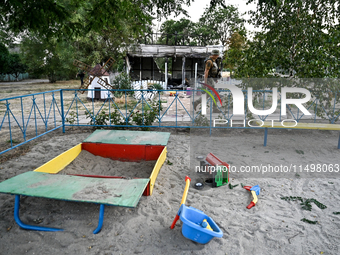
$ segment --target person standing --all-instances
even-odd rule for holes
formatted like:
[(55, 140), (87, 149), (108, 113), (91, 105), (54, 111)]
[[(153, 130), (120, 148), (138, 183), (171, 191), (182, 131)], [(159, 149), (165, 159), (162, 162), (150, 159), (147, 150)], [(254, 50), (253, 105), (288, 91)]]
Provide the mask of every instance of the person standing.
[(204, 83), (205, 83), (213, 87), (214, 87), (216, 78), (219, 78), (220, 73), (220, 69), (216, 60), (219, 58), (219, 50), (214, 50), (213, 49), (212, 54), (208, 59), (205, 64), (204, 79)]
[[(220, 77), (220, 68), (217, 62), (217, 60), (219, 57), (219, 50), (215, 49), (213, 50), (212, 50), (211, 54), (207, 60), (206, 60), (205, 64), (204, 79), (204, 83), (209, 85), (214, 88), (215, 86), (215, 80)], [(201, 102), (201, 98), (200, 98), (194, 102), (193, 104), (195, 111), (198, 104), (199, 105)], [(219, 112), (216, 106), (214, 104), (214, 112)]]
[(80, 77), (81, 81), (81, 86), (82, 86), (84, 82), (83, 81), (85, 75), (83, 71), (82, 70), (76, 75)]

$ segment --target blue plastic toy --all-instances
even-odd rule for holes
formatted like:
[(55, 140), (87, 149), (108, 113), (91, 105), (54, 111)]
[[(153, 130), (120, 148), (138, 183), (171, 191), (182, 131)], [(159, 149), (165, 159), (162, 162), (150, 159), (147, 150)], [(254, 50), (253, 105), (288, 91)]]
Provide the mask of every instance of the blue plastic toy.
[[(223, 233), (213, 220), (201, 211), (195, 208), (186, 206), (183, 203), (178, 212), (180, 219), (183, 223), (182, 228), (182, 232), (183, 236), (191, 240), (199, 243), (204, 244), (208, 243), (212, 238), (217, 237), (221, 238), (223, 235)], [(205, 218), (212, 230), (202, 227), (202, 222), (205, 220)]]

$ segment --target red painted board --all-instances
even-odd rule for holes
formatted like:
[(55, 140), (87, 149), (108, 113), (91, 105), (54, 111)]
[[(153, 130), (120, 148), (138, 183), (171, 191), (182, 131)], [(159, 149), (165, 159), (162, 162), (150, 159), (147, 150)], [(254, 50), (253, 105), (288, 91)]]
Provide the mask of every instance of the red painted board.
[(145, 196), (150, 196), (150, 180), (144, 191), (142, 195)]
[(164, 148), (164, 145), (137, 145), (115, 144), (93, 143), (82, 143), (82, 150), (85, 150), (97, 156), (105, 157), (106, 158), (110, 158), (114, 160), (126, 161), (130, 161), (134, 162), (144, 160), (149, 161), (153, 160), (157, 160), (159, 156)]
[(217, 157), (213, 154), (211, 153), (209, 153), (206, 158), (206, 161), (213, 166), (220, 165), (218, 166), (222, 165), (226, 166), (228, 169), (229, 171), (229, 165), (225, 162), (222, 161)]

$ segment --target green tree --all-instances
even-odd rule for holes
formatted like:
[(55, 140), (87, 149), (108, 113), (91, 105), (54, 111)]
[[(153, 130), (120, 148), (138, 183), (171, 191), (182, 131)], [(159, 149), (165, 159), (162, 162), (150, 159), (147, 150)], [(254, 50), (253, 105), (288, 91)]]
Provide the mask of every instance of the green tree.
[(6, 74), (8, 70), (9, 51), (8, 50), (6, 46), (4, 44), (0, 43), (0, 75)]
[(52, 35), (56, 32), (61, 30), (65, 31), (70, 28), (70, 24), (67, 24), (68, 18), (71, 17), (74, 5), (79, 1), (75, 0), (66, 0), (62, 1), (48, 0), (41, 1), (31, 0), (21, 1), (23, 0), (8, 0), (2, 2), (0, 6), (0, 27), (7, 27), (10, 31), (17, 32), (24, 32), (29, 31), (40, 32), (44, 34)]
[[(71, 64), (74, 58), (91, 65), (105, 62), (110, 56), (119, 59), (124, 53), (125, 48), (135, 42), (137, 38), (144, 35), (148, 32), (154, 18), (166, 17), (173, 13), (177, 14), (186, 13), (182, 6), (191, 4), (192, 0), (129, 0), (125, 1), (115, 0), (48, 0), (44, 1), (28, 0), (23, 2), (18, 0), (7, 0), (0, 8), (0, 31), (8, 30), (15, 33), (10, 34), (11, 38), (19, 33), (23, 36), (22, 44), (23, 58), (30, 72), (37, 75), (48, 75), (51, 81), (68, 77), (72, 72), (76, 73), (75, 67)], [(224, 1), (214, 0), (211, 5), (216, 5)], [(116, 67), (120, 66), (120, 61), (116, 61)], [(0, 33), (0, 36), (5, 37), (5, 33)]]
[(35, 36), (34, 37), (31, 33), (30, 37), (24, 37), (21, 42), (20, 47), (22, 56), (22, 60), (25, 65), (27, 66), (27, 70), (31, 77), (37, 78), (41, 78), (42, 75), (44, 75), (44, 67), (45, 63), (44, 59), (45, 55), (44, 43)]
[(232, 35), (234, 31), (245, 31), (244, 24), (245, 20), (241, 16), (238, 10), (235, 6), (230, 5), (220, 8), (211, 8), (213, 7), (206, 8), (202, 16), (199, 20), (198, 24), (199, 32), (201, 27), (205, 31), (209, 31), (210, 35), (209, 44), (221, 44), (226, 46), (228, 42), (228, 38)]
[(8, 69), (7, 73), (13, 75), (18, 82), (19, 75), (22, 73), (25, 73), (26, 69), (26, 65), (23, 64), (19, 55), (20, 54), (10, 54), (9, 57), (8, 65)]
[(224, 60), (223, 59), (224, 66), (225, 68), (229, 68), (232, 72), (236, 70), (239, 64), (242, 60), (244, 56), (244, 51), (246, 48), (246, 39), (243, 35), (236, 31), (231, 36), (227, 41), (227, 45), (228, 49), (225, 53)]
[(168, 20), (163, 23), (160, 28), (160, 33), (161, 31), (162, 35), (159, 40), (158, 43), (162, 44), (173, 45), (196, 45), (192, 36), (192, 35), (195, 31), (195, 23), (186, 18), (182, 18), (178, 21), (172, 20)]
[[(183, 6), (188, 5), (194, 0), (128, 0), (124, 1), (116, 0), (46, 0), (42, 1), (30, 0), (7, 0), (1, 2), (0, 9), (0, 27), (15, 32), (34, 32), (51, 37), (56, 35), (61, 38), (75, 34), (82, 34), (85, 28), (85, 32), (94, 31), (100, 32), (104, 29), (107, 30), (114, 28), (119, 30), (127, 24), (131, 27), (131, 32), (141, 32), (146, 31), (146, 27), (151, 24), (152, 19), (155, 17), (159, 19), (166, 17), (172, 14), (178, 15), (182, 13), (187, 14)], [(223, 0), (211, 0), (210, 3), (212, 7), (220, 5), (224, 5)], [(81, 21), (82, 14), (86, 18)], [(83, 11), (79, 16), (79, 10)], [(83, 22), (85, 20), (85, 26)]]
[(38, 36), (34, 36), (32, 33), (30, 36), (23, 38), (21, 45), (22, 56), (23, 62), (27, 67), (28, 72), (36, 77), (47, 76), (52, 84), (58, 80), (69, 79), (75, 77), (76, 71), (76, 67), (72, 65), (73, 60), (75, 51), (73, 45), (68, 43), (67, 41), (59, 41), (55, 39), (45, 40), (42, 39)]
[[(304, 78), (307, 77), (339, 77), (339, 66), (337, 63), (340, 56), (338, 50), (335, 50), (339, 41), (339, 26), (337, 25), (339, 14), (338, 1), (330, 0), (321, 1), (303, 0), (295, 1), (260, 1), (256, 11), (252, 11), (252, 21), (255, 26), (262, 28), (262, 31), (257, 33), (254, 40), (251, 44), (245, 55), (245, 64), (240, 68), (243, 76), (252, 76), (256, 75), (265, 76), (274, 68), (279, 72), (294, 77)], [(259, 64), (253, 65), (256, 59)]]
[[(340, 88), (339, 82), (334, 78), (338, 78), (340, 74), (338, 62), (340, 57), (338, 48), (339, 38), (339, 6), (338, 1), (328, 0), (323, 1), (301, 0), (292, 1), (262, 0), (257, 4), (257, 10), (251, 12), (251, 21), (257, 27), (261, 28), (261, 31), (256, 33), (254, 39), (248, 43), (236, 72), (239, 77), (247, 77), (242, 84), (244, 89), (250, 85), (254, 89), (270, 88), (274, 86), (278, 88), (289, 86), (309, 89), (313, 97), (318, 99), (317, 108), (312, 108), (320, 118), (338, 118), (340, 111), (334, 111), (334, 106), (340, 102), (337, 92)], [(253, 80), (247, 78), (272, 77), (273, 72), (293, 78), (300, 79), (284, 79), (267, 82), (263, 80)], [(300, 97), (300, 93), (291, 93), (290, 97)], [(306, 106), (310, 106), (313, 102), (308, 102)]]

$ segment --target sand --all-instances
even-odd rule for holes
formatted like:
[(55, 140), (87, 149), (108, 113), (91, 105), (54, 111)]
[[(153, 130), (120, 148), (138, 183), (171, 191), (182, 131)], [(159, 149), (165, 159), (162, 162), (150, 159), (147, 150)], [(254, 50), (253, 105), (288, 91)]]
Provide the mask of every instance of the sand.
[(77, 175), (91, 175), (114, 176), (119, 176), (127, 178), (149, 178), (155, 165), (156, 161), (125, 162), (102, 157), (100, 156), (96, 156), (91, 153), (87, 151), (83, 150), (72, 162), (61, 171), (57, 174), (61, 174), (68, 175), (66, 174)]
[[(340, 234), (340, 216), (332, 213), (340, 211), (340, 188), (339, 173), (283, 173), (276, 175), (264, 173), (245, 173), (237, 172), (241, 167), (266, 165), (279, 166), (322, 164), (340, 164), (340, 151), (336, 149), (338, 136), (338, 132), (295, 130), (270, 130), (267, 147), (263, 147), (263, 131), (233, 130), (207, 137), (203, 134), (198, 138), (196, 133), (176, 132), (171, 134), (168, 146), (168, 158), (170, 164), (164, 164), (158, 176), (153, 195), (148, 197), (142, 197), (137, 207), (133, 209), (118, 207), (106, 207), (104, 223), (101, 233), (95, 235), (91, 233), (97, 226), (99, 205), (28, 197), (22, 198), (20, 213), (23, 222), (51, 227), (65, 228), (64, 232), (48, 232), (26, 231), (20, 228), (13, 219), (14, 196), (0, 193), (0, 254), (229, 254), (339, 254)], [(190, 176), (193, 183), (205, 179), (206, 173), (195, 173), (196, 157), (212, 152), (237, 170), (229, 175), (231, 184), (258, 185), (262, 188), (257, 205), (249, 210), (245, 208), (252, 199), (250, 193), (239, 185), (231, 190), (228, 186), (213, 188), (207, 185), (202, 190), (196, 190), (192, 184), (185, 204), (201, 210), (213, 219), (224, 233), (223, 238), (214, 238), (207, 245), (198, 244), (182, 236), (180, 220), (173, 231), (169, 228), (178, 210), (185, 184), (184, 180), (186, 175)], [(33, 170), (68, 149), (84, 140), (91, 133), (85, 133), (61, 135), (57, 134), (49, 140), (39, 142), (24, 155), (10, 160), (0, 165), (0, 181), (27, 171)], [(313, 203), (311, 211), (303, 210), (299, 202), (281, 200), (282, 196), (299, 196), (303, 198), (313, 198), (328, 207), (322, 210)], [(309, 224), (300, 220), (304, 218), (315, 221), (317, 224)]]

